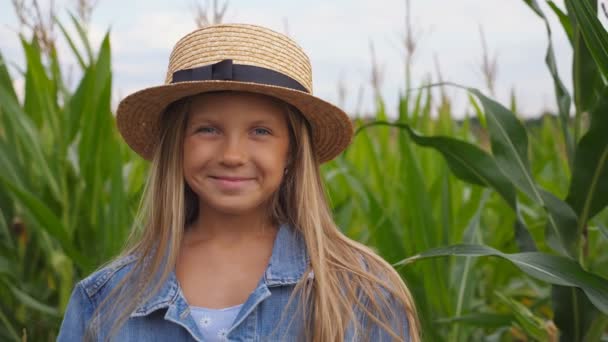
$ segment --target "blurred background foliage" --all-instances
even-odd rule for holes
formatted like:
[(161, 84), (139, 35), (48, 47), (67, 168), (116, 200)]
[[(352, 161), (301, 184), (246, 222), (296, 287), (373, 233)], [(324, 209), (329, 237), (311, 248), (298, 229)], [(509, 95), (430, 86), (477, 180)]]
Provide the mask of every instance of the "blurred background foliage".
[[(597, 4), (592, 0), (566, 0), (564, 9), (547, 0), (552, 13), (543, 13), (535, 0), (522, 0), (522, 6), (528, 6), (546, 25), (548, 38), (546, 66), (553, 79), (558, 112), (522, 122), (518, 117), (516, 97), (506, 106), (492, 100), (495, 61), (484, 52), (483, 66), (487, 89), (483, 91), (441, 81), (401, 93), (396, 118), (389, 118), (383, 98), (376, 92), (376, 111), (373, 117), (352, 116), (357, 130), (354, 142), (342, 155), (321, 167), (337, 223), (351, 237), (372, 246), (401, 273), (415, 296), (426, 341), (608, 341), (608, 304), (608, 180), (608, 35), (596, 18)], [(112, 109), (111, 43), (107, 33), (100, 46), (91, 47), (86, 27), (92, 6), (83, 0), (68, 23), (48, 21), (67, 42), (78, 64), (80, 78), (70, 87), (56, 51), (53, 37), (39, 20), (21, 22), (31, 28), (31, 35), (21, 35), (26, 68), (14, 70), (25, 80), (23, 97), (17, 95), (7, 61), (0, 55), (0, 340), (54, 341), (72, 286), (121, 249), (138, 204), (148, 165), (124, 144), (116, 131)], [(573, 94), (568, 92), (556, 70), (548, 16), (557, 16), (572, 45)], [(462, 120), (454, 120), (445, 87), (458, 88), (469, 96), (471, 112)], [(199, 26), (220, 22), (227, 5), (214, 2), (212, 8), (198, 8), (196, 21)], [(410, 86), (410, 59), (417, 45), (409, 33), (406, 37), (406, 84)], [(372, 84), (378, 80), (376, 65), (372, 65)], [(23, 1), (14, 1), (17, 14)], [(431, 90), (440, 88), (439, 99)]]

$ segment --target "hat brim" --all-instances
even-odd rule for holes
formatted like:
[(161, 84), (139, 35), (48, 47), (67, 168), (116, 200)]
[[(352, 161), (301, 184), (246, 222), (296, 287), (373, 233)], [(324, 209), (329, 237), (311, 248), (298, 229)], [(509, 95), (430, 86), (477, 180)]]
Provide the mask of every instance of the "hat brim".
[(353, 127), (350, 119), (344, 111), (330, 103), (305, 92), (277, 86), (237, 81), (213, 80), (189, 81), (146, 88), (129, 95), (122, 100), (118, 107), (116, 117), (118, 129), (126, 142), (134, 151), (147, 160), (151, 160), (160, 135), (160, 116), (169, 104), (184, 97), (206, 92), (224, 90), (244, 91), (268, 95), (277, 98), (294, 106), (301, 112), (311, 125), (313, 146), (317, 159), (321, 163), (331, 160), (341, 153), (351, 143), (353, 136)]

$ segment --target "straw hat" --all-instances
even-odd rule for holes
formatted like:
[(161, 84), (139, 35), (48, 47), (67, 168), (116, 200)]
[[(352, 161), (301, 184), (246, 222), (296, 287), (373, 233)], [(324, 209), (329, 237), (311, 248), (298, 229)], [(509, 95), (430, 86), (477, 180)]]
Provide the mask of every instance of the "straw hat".
[(129, 95), (120, 102), (117, 112), (117, 126), (124, 139), (131, 148), (145, 159), (151, 160), (160, 135), (159, 118), (169, 104), (183, 97), (209, 91), (228, 90), (245, 91), (270, 95), (295, 106), (311, 124), (313, 147), (320, 163), (331, 160), (348, 146), (353, 136), (353, 125), (346, 113), (332, 104), (312, 95), (312, 72), (309, 59), (301, 47), (287, 36), (260, 26), (245, 24), (219, 24), (198, 29), (186, 35), (177, 42), (171, 53), (164, 85), (147, 88)]

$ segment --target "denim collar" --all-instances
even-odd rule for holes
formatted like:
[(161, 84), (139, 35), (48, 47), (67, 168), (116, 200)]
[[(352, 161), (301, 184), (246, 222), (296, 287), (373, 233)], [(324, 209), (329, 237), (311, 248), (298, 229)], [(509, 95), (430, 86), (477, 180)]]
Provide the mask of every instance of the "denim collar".
[[(300, 232), (289, 225), (285, 224), (281, 224), (277, 233), (269, 263), (260, 282), (262, 282), (268, 287), (288, 285), (294, 285), (302, 277), (308, 266), (310, 261), (304, 240)], [(157, 293), (140, 306), (132, 313), (131, 317), (144, 316), (158, 309), (169, 307), (182, 294), (174, 271), (172, 271), (163, 285)], [(314, 278), (314, 273), (311, 271), (307, 277)]]

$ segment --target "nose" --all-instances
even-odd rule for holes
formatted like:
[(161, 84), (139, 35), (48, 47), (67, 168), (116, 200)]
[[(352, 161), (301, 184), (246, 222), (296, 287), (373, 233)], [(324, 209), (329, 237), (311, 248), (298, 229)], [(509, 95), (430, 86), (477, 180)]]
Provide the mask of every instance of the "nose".
[(241, 165), (245, 163), (247, 157), (246, 152), (246, 147), (242, 143), (242, 139), (236, 135), (227, 136), (224, 142), (223, 147), (221, 151), (220, 162), (223, 165), (232, 167)]

